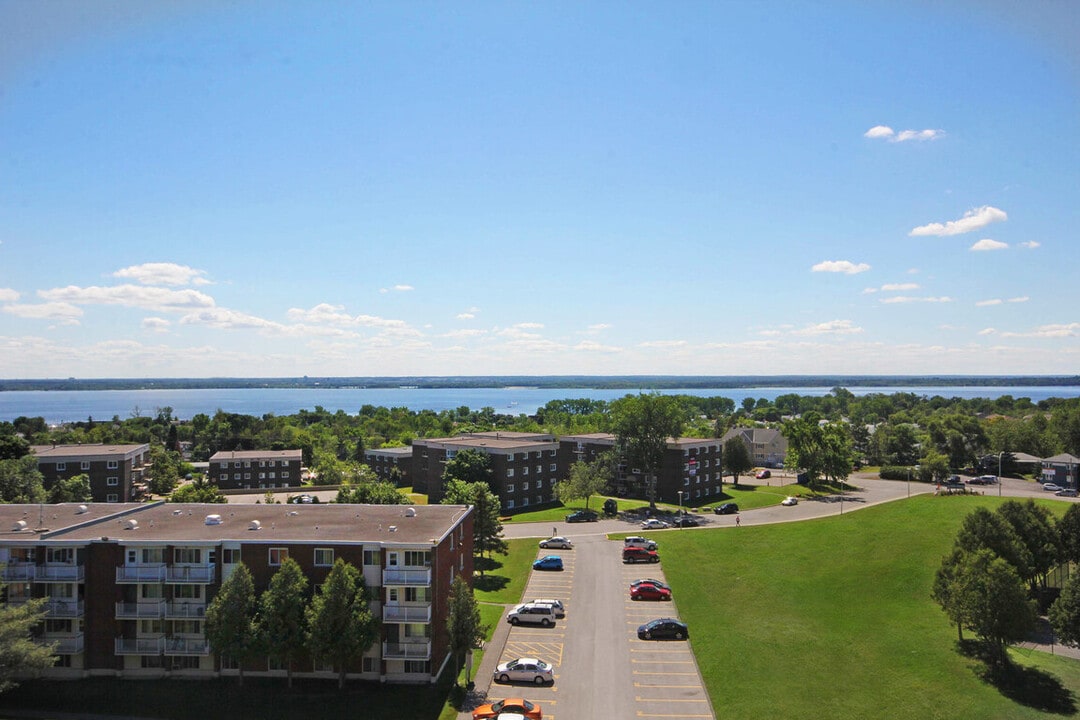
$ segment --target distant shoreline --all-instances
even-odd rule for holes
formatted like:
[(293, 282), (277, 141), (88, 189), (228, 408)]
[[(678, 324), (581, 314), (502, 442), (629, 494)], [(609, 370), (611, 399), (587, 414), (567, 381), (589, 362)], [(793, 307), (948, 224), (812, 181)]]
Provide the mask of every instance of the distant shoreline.
[(651, 390), (707, 388), (732, 389), (751, 387), (793, 388), (820, 387), (911, 387), (932, 386), (955, 387), (980, 386), (989, 387), (1080, 386), (1080, 376), (997, 376), (953, 375), (924, 376), (912, 375), (810, 375), (732, 376), (620, 375), (607, 376), (567, 375), (563, 376), (481, 376), (319, 377), (309, 376), (285, 378), (184, 378), (22, 379), (0, 380), (0, 391), (51, 391), (206, 389), (302, 389), (306, 388), (333, 389), (353, 388), (357, 389), (518, 388), (577, 388)]

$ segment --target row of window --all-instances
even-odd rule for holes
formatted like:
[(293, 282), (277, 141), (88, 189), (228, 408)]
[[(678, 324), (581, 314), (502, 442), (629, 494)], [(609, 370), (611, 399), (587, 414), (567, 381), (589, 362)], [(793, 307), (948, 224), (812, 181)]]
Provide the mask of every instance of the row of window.
[[(119, 465), (117, 460), (109, 460), (106, 464), (107, 469), (118, 469)], [(91, 465), (90, 461), (80, 461), (80, 470), (91, 470)], [(67, 462), (56, 462), (56, 471), (66, 471)]]
[[(516, 486), (513, 482), (506, 485), (506, 494), (513, 494), (516, 490)], [(544, 486), (544, 479), (537, 479), (534, 483), (535, 489), (539, 490)], [(527, 480), (522, 482), (522, 491), (526, 491), (530, 490), (530, 481)], [(548, 481), (549, 486), (554, 486), (557, 481), (553, 478)]]
[[(276, 460), (260, 460), (258, 463), (258, 467), (275, 467), (279, 465), (282, 467), (289, 467), (289, 461), (287, 460), (274, 461)], [(236, 461), (232, 463), (232, 468), (249, 468), (253, 467), (253, 461)], [(220, 466), (222, 469), (226, 469), (230, 466), (228, 462), (222, 462)]]
[[(506, 499), (506, 509), (513, 509), (516, 507), (516, 503), (514, 499)], [(530, 504), (530, 499), (526, 497), (520, 499), (520, 507), (528, 507)], [(534, 498), (535, 504), (543, 504), (545, 501), (543, 495), (538, 495)], [(547, 500), (547, 503), (555, 500), (553, 493)]]
[[(407, 550), (390, 552), (387, 557), (387, 568), (404, 567), (431, 567), (431, 551), (411, 551)], [(314, 548), (314, 566), (330, 566), (334, 564), (335, 557), (333, 548)], [(268, 565), (273, 566), (280, 566), (289, 556), (289, 549), (284, 547), (273, 547), (268, 549)], [(382, 567), (383, 557), (383, 551), (379, 549), (363, 551), (363, 565)], [(228, 565), (239, 561), (239, 549), (224, 549), (223, 554), (223, 561)]]
[[(267, 473), (261, 472), (257, 474), (259, 480), (268, 479), (276, 479), (276, 472), (271, 472)], [(247, 480), (251, 480), (251, 473), (247, 472), (242, 474), (240, 473), (234, 473), (233, 479), (238, 481), (242, 479)], [(220, 481), (228, 481), (229, 477), (228, 473), (222, 473), (218, 476)], [(281, 478), (286, 479), (290, 477), (289, 471), (281, 471)]]
[[(514, 477), (515, 473), (515, 468), (508, 468), (506, 472), (506, 477)], [(549, 471), (553, 473), (558, 471), (556, 462), (549, 465)], [(525, 467), (520, 468), (522, 476), (529, 474), (529, 467), (525, 465)], [(535, 474), (542, 474), (543, 470), (542, 465), (537, 465), (535, 468)]]

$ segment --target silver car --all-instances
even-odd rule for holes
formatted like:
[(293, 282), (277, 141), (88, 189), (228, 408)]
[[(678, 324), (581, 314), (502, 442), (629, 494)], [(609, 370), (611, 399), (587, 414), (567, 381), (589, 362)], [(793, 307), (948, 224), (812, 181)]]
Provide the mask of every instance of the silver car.
[(553, 667), (544, 661), (534, 658), (518, 658), (498, 665), (493, 674), (493, 680), (501, 683), (518, 682), (530, 682), (540, 685), (554, 682)]

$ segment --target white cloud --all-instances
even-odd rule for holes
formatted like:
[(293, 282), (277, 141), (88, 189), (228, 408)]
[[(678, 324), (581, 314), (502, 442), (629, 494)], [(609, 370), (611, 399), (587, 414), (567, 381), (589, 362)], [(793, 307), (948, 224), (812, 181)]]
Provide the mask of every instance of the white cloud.
[(525, 329), (540, 329), (544, 328), (544, 324), (540, 323), (532, 322), (521, 322), (523, 323), (518, 323), (513, 326), (514, 328)]
[(1037, 327), (1035, 330), (1025, 333), (1006, 332), (1001, 334), (1006, 337), (1058, 338), (1075, 337), (1080, 334), (1080, 323), (1075, 322), (1066, 324), (1050, 324)]
[(981, 336), (987, 336), (997, 334), (997, 330), (993, 328), (986, 328), (976, 333)]
[(992, 223), (1007, 220), (1007, 212), (991, 206), (983, 206), (967, 211), (961, 219), (943, 223), (932, 223), (917, 227), (910, 231), (909, 236), (950, 236), (970, 232), (986, 226)]
[(475, 318), (475, 315), (473, 313), (469, 313), (460, 313), (456, 315), (456, 319), (463, 320), (470, 320)]
[(878, 292), (878, 288), (870, 287), (868, 287), (863, 289), (863, 294), (873, 294)]
[(453, 338), (480, 337), (487, 334), (487, 330), (477, 329), (458, 329), (456, 330), (452, 330), (443, 334), (442, 337)]
[(970, 251), (988, 251), (999, 250), (1008, 248), (1008, 244), (1003, 242), (987, 238), (978, 241), (969, 248)]
[(603, 345), (594, 341), (590, 341), (586, 340), (579, 343), (573, 347), (574, 350), (599, 353), (619, 353), (623, 351), (621, 347)]
[(864, 133), (864, 137), (875, 139), (882, 138), (889, 138), (895, 135), (894, 131), (891, 127), (880, 125), (871, 128)]
[(1035, 249), (1040, 247), (1041, 243), (1034, 241), (1026, 241), (1019, 243), (1019, 247), (1027, 249)]
[(17, 304), (7, 305), (2, 308), (3, 312), (25, 319), (43, 320), (54, 321), (64, 325), (79, 325), (79, 319), (84, 313), (82, 309), (65, 302), (52, 302), (39, 304)]
[(916, 283), (894, 283), (890, 284), (881, 285), (881, 290), (884, 292), (890, 292), (907, 291), (919, 289), (920, 285)]
[(614, 326), (608, 323), (599, 323), (597, 324), (590, 325), (586, 328), (590, 332), (597, 333), (606, 330), (610, 329)]
[(1028, 302), (1031, 298), (1028, 296), (1018, 296), (1011, 298), (1007, 299), (1007, 303), (1019, 303)]
[(354, 316), (344, 312), (344, 306), (321, 303), (308, 310), (296, 308), (288, 309), (286, 317), (293, 322), (350, 327), (360, 326), (388, 329), (404, 329), (409, 327), (403, 320), (388, 319), (363, 314)]
[(978, 301), (974, 304), (978, 307), (993, 306), (1002, 304), (1004, 302), (1000, 299), (990, 299), (986, 300)]
[(146, 331), (158, 333), (163, 333), (167, 332), (172, 323), (169, 320), (157, 317), (148, 317), (143, 319), (141, 326)]
[(7, 288), (0, 288), (0, 302), (16, 302), (20, 296), (19, 292), (13, 289)]
[(196, 308), (210, 308), (216, 306), (212, 297), (195, 290), (171, 290), (163, 288), (132, 285), (120, 285), (109, 287), (92, 286), (83, 288), (75, 286), (38, 291), (38, 295), (47, 300), (86, 305), (117, 305), (157, 311), (180, 311)]
[(114, 277), (134, 280), (139, 283), (146, 285), (163, 285), (178, 286), (190, 284), (203, 285), (211, 283), (205, 276), (205, 271), (195, 269), (188, 266), (171, 263), (145, 263), (124, 268), (113, 273)]
[(850, 274), (856, 274), (864, 272), (871, 269), (871, 266), (865, 263), (856, 264), (846, 260), (841, 260), (837, 261), (823, 261), (811, 267), (812, 272), (826, 272)]
[(660, 341), (647, 341), (639, 344), (640, 347), (651, 348), (668, 348), (683, 347), (689, 344), (686, 340), (662, 340)]
[(945, 135), (944, 131), (939, 129), (909, 130), (903, 130), (898, 133), (888, 126), (880, 125), (871, 128), (864, 133), (864, 137), (872, 139), (883, 139), (895, 143), (904, 142), (913, 140), (918, 141), (930, 141), (939, 139)]
[(394, 291), (405, 292), (414, 290), (413, 286), (405, 284), (398, 284), (393, 287)]
[(939, 303), (952, 302), (952, 298), (946, 296), (938, 297), (923, 297), (901, 296), (893, 296), (895, 297), (883, 298), (880, 302), (884, 304), (928, 303)]
[(851, 320), (833, 320), (812, 325), (793, 331), (792, 334), (802, 336), (827, 335), (844, 335), (855, 334), (863, 332), (862, 328), (854, 325)]

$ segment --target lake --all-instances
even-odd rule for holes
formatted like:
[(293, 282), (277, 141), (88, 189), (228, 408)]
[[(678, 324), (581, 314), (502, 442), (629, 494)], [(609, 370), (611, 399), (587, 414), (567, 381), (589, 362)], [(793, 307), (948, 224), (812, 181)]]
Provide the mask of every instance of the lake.
[[(88, 419), (107, 420), (114, 417), (153, 416), (159, 407), (171, 407), (175, 418), (188, 419), (199, 413), (213, 415), (217, 410), (260, 417), (266, 414), (289, 415), (304, 409), (313, 410), (318, 406), (331, 412), (342, 411), (354, 415), (364, 405), (439, 411), (466, 406), (472, 409), (491, 407), (501, 414), (531, 414), (551, 400), (573, 398), (586, 398), (609, 401), (634, 392), (624, 389), (510, 387), (506, 388), (310, 388), (177, 389), (54, 391), (0, 391), (0, 420), (10, 421), (19, 416), (42, 417), (50, 424)], [(1080, 397), (1080, 386), (908, 386), (904, 387), (849, 387), (854, 395), (906, 393), (929, 396), (971, 398), (1026, 397), (1035, 402), (1053, 397), (1067, 398)], [(663, 389), (662, 394), (682, 394), (705, 397), (720, 396), (730, 398), (738, 405), (746, 398), (774, 400), (779, 395), (823, 396), (831, 392), (831, 387), (746, 387), (740, 388)]]

